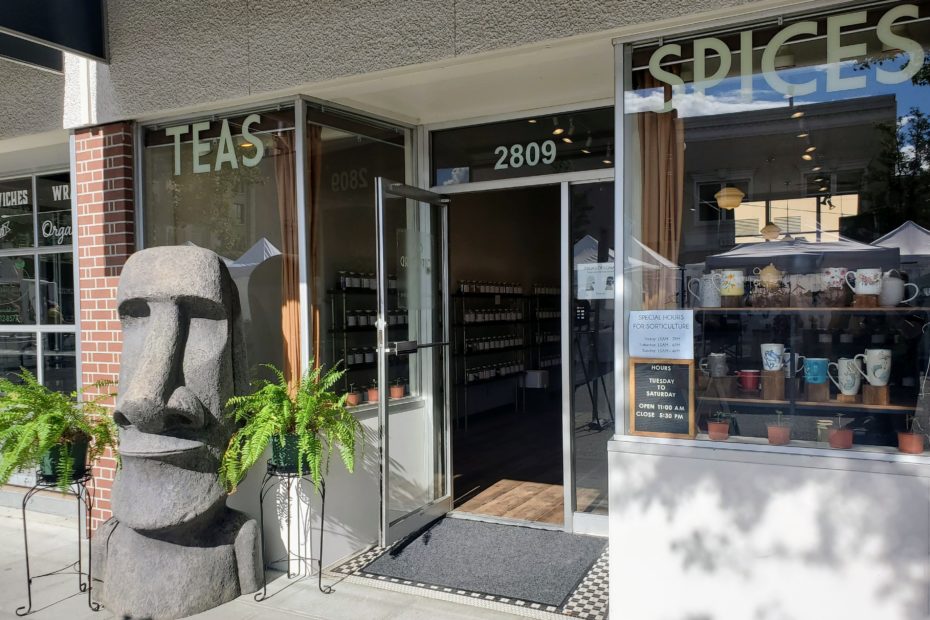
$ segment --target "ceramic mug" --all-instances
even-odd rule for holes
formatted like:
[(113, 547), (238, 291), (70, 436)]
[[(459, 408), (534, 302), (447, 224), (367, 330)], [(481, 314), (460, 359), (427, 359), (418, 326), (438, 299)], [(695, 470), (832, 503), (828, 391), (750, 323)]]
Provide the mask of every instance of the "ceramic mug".
[(742, 270), (735, 269), (725, 269), (719, 271), (720, 277), (719, 286), (720, 294), (727, 297), (744, 295), (745, 291), (745, 276)]
[[(719, 273), (710, 273), (708, 274), (703, 274), (700, 279), (694, 278), (689, 282), (688, 287), (689, 292), (699, 300), (700, 306), (705, 308), (720, 307), (721, 303), (719, 285), (721, 277)], [(697, 292), (691, 286), (696, 283), (698, 285)]]
[[(850, 396), (857, 394), (860, 388), (861, 382), (861, 361), (855, 358), (839, 358), (837, 362), (830, 362), (828, 366), (828, 375), (831, 381), (835, 384), (842, 394)], [(829, 371), (830, 368), (836, 368), (837, 374), (836, 380)]]
[(828, 358), (806, 358), (804, 365), (804, 374), (805, 382), (809, 384), (823, 384), (827, 382)]
[(891, 359), (891, 349), (866, 349), (864, 354), (857, 354), (854, 359), (858, 360), (861, 358), (864, 362), (866, 369), (864, 373), (859, 366), (858, 371), (868, 382), (871, 386), (883, 386), (887, 385), (890, 377)]
[[(854, 293), (858, 295), (879, 295), (882, 287), (882, 269), (872, 268), (846, 272), (845, 282)], [(854, 286), (850, 280), (852, 275), (856, 281)]]
[[(901, 303), (908, 303), (914, 300), (920, 292), (918, 286), (913, 283), (905, 283), (901, 277), (891, 275), (894, 270), (890, 270), (883, 275), (879, 297), (879, 305), (883, 307), (894, 307)], [(906, 299), (904, 298), (907, 287), (913, 287), (914, 291), (912, 295)]]
[(738, 380), (738, 384), (740, 388), (746, 391), (757, 391), (759, 388), (761, 373), (759, 370), (737, 370)]
[(846, 279), (847, 269), (842, 267), (829, 267), (821, 270), (821, 285), (822, 289), (837, 288), (842, 288), (843, 284)]
[(712, 353), (699, 361), (699, 366), (702, 371), (712, 377), (718, 378), (727, 376), (729, 371), (727, 363), (726, 353)]
[(783, 355), (783, 367), (786, 377), (790, 377), (791, 361), (791, 356), (794, 355), (794, 370), (795, 374), (799, 373), (803, 368), (806, 358), (803, 356), (796, 353), (784, 352)]
[(777, 371), (782, 369), (783, 363), (784, 345), (779, 343), (765, 343), (760, 345), (763, 369), (769, 371)]

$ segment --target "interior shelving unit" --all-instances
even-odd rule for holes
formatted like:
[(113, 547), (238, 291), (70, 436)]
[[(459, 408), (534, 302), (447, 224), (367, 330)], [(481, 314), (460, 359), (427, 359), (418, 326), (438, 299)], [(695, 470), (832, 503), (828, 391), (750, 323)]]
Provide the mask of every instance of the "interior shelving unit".
[(529, 323), (527, 317), (526, 296), (521, 293), (459, 292), (452, 294), (453, 310), (453, 378), (456, 407), (456, 421), (467, 418), (470, 397), (474, 399), (474, 390), (490, 384), (507, 382), (513, 385), (513, 402), (516, 407), (517, 380), (528, 367)]
[[(330, 365), (342, 361), (346, 372), (343, 378), (343, 389), (348, 392), (353, 385), (365, 395), (365, 390), (377, 377), (376, 341), (377, 291), (369, 287), (347, 287), (327, 290), (327, 294), (330, 304), (331, 325), (329, 330), (330, 338)], [(398, 307), (396, 286), (389, 289), (389, 300), (388, 331), (402, 335), (401, 331), (407, 327), (408, 313), (406, 308)], [(407, 356), (390, 357), (389, 379), (409, 378), (409, 364)]]

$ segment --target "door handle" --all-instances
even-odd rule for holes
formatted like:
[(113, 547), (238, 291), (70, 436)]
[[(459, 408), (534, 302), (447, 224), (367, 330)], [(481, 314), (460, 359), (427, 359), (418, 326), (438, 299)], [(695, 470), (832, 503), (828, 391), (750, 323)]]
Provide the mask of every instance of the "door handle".
[(449, 345), (449, 342), (440, 342), (419, 344), (416, 340), (410, 341), (399, 341), (391, 343), (387, 353), (397, 355), (410, 355), (421, 349), (445, 346)]

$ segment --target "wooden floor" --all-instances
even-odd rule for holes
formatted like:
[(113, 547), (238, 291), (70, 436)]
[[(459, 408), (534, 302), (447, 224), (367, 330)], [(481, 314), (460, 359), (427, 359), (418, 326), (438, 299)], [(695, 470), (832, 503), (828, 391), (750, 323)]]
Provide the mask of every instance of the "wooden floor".
[(554, 524), (563, 524), (562, 450), (561, 421), (558, 396), (554, 394), (548, 398), (536, 399), (528, 405), (526, 413), (501, 409), (471, 416), (467, 430), (460, 428), (453, 435), (455, 510), (464, 512)]
[[(561, 525), (564, 517), (564, 494), (562, 485), (549, 484), (506, 479), (502, 479), (457, 507), (456, 511), (513, 519)], [(592, 489), (579, 489), (577, 497), (578, 510), (585, 512), (589, 504), (598, 499), (599, 491)]]

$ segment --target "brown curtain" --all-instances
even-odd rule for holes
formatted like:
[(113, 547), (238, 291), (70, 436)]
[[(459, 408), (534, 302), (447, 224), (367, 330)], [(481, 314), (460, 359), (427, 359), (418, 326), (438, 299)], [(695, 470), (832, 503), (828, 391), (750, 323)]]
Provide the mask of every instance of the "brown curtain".
[[(642, 221), (641, 242), (674, 264), (678, 264), (682, 225), (684, 177), (684, 130), (682, 121), (677, 117), (677, 111), (673, 110), (666, 113), (647, 112), (638, 114), (638, 122), (642, 171)], [(678, 269), (659, 268), (643, 273), (644, 309), (676, 308), (678, 303), (679, 275)], [(645, 88), (659, 86), (650, 76), (646, 76)], [(666, 86), (666, 98), (671, 96), (670, 89)]]
[(275, 136), (276, 153), (275, 168), (279, 218), (281, 227), (282, 278), (281, 327), (283, 342), (283, 373), (293, 387), (300, 376), (300, 317), (298, 243), (296, 199), (294, 131), (287, 131)]
[(307, 130), (307, 181), (308, 189), (307, 202), (310, 211), (308, 219), (309, 256), (309, 297), (311, 321), (311, 334), (314, 362), (317, 367), (321, 363), (322, 347), (320, 325), (320, 305), (322, 301), (321, 281), (319, 272), (321, 265), (319, 232), (322, 226), (321, 211), (319, 201), (322, 164), (322, 154), (321, 127), (316, 125), (308, 125)]

